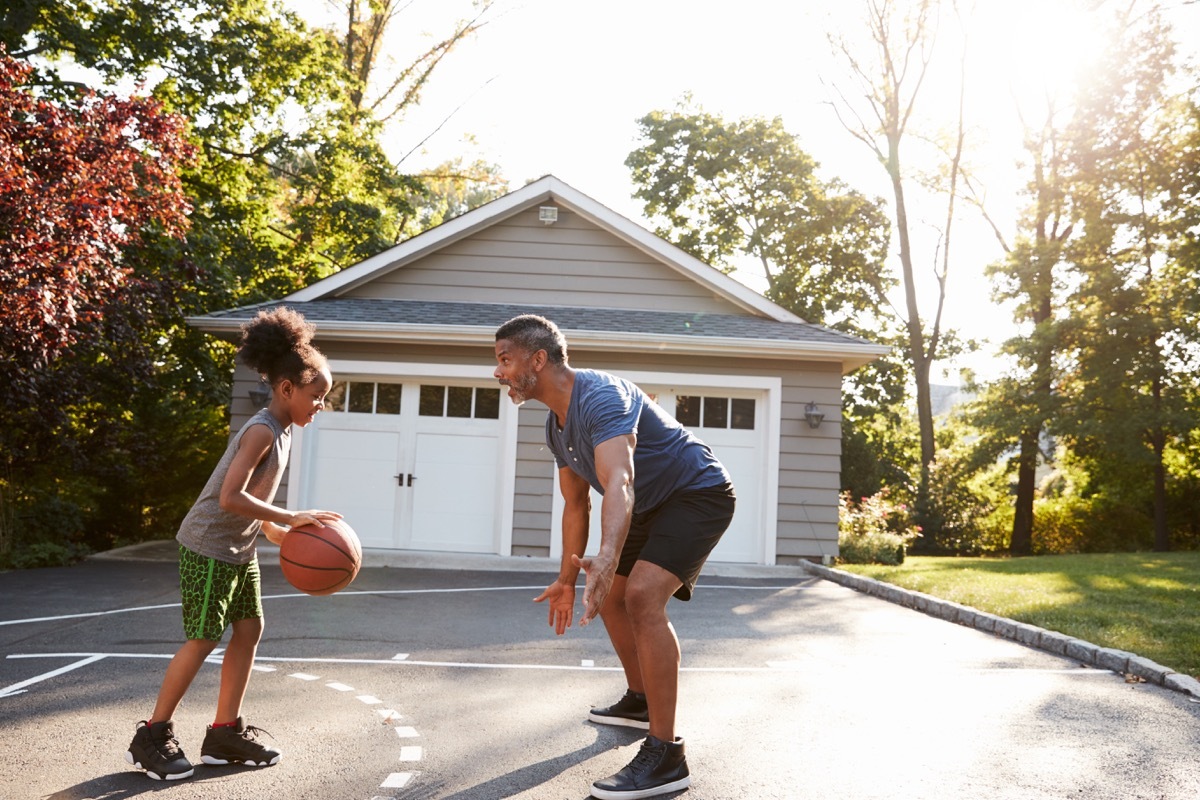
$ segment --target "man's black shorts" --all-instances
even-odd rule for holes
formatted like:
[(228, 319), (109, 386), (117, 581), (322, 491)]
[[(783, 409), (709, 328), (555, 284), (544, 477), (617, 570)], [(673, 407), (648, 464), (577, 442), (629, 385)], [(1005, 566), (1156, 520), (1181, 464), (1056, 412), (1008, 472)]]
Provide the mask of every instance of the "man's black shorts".
[(641, 560), (652, 563), (676, 575), (683, 584), (673, 595), (683, 601), (690, 599), (697, 579), (707, 558), (730, 524), (735, 510), (735, 495), (733, 486), (727, 483), (720, 486), (676, 493), (653, 509), (632, 515), (629, 530), (616, 572), (628, 578), (636, 561)]

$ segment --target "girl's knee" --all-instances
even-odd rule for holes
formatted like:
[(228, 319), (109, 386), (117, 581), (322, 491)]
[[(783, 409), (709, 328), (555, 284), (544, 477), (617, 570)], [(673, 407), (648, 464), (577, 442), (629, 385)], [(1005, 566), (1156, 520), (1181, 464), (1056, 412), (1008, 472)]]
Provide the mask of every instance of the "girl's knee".
[(232, 624), (233, 636), (237, 637), (244, 640), (251, 640), (256, 643), (261, 637), (264, 630), (264, 620), (260, 617), (249, 618), (236, 621)]

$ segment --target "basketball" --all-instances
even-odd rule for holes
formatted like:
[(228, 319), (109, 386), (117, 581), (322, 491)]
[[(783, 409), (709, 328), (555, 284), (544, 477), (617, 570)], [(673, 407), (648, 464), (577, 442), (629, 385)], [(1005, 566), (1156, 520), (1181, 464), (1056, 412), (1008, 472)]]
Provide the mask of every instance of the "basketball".
[(353, 529), (343, 520), (328, 521), (324, 527), (310, 524), (291, 529), (285, 537), (280, 548), (280, 565), (287, 581), (295, 588), (309, 595), (329, 595), (341, 590), (354, 581), (361, 564), (361, 545)]

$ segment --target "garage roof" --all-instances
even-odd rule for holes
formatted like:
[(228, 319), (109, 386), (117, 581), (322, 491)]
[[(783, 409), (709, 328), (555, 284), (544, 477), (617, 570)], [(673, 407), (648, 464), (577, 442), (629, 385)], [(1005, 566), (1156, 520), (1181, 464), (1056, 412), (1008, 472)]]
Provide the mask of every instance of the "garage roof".
[(232, 336), (261, 309), (284, 305), (297, 310), (317, 326), (319, 339), (395, 342), (492, 345), (496, 328), (509, 319), (523, 313), (539, 314), (557, 322), (574, 350), (604, 348), (665, 353), (707, 353), (715, 355), (768, 357), (841, 363), (846, 373), (887, 352), (887, 348), (825, 327), (801, 322), (786, 322), (733, 314), (707, 314), (575, 307), (354, 298), (329, 298), (316, 300), (268, 303), (189, 318), (188, 322), (200, 330), (220, 335)]
[[(319, 339), (446, 344), (492, 345), (496, 327), (520, 313), (537, 313), (554, 320), (565, 333), (572, 350), (605, 349), (640, 352), (709, 354), (727, 357), (761, 357), (840, 363), (844, 374), (890, 351), (888, 347), (807, 322), (747, 287), (550, 175), (522, 188), (475, 209), (275, 302), (187, 318), (188, 323), (200, 330), (233, 338), (259, 308), (286, 305), (299, 311), (319, 327)], [(699, 313), (637, 309), (374, 298), (348, 296), (354, 289), (436, 252), (479, 231), (548, 200), (559, 204), (745, 311), (741, 314)]]

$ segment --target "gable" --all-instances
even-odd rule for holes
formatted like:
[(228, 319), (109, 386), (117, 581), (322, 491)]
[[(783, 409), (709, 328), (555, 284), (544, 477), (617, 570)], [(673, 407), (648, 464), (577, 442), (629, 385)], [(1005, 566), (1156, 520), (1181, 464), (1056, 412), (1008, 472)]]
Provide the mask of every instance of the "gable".
[(550, 225), (539, 221), (539, 208), (536, 204), (408, 263), (379, 269), (371, 280), (340, 295), (345, 298), (498, 303), (726, 314), (745, 314), (745, 310), (709, 288), (619, 238), (575, 212), (558, 205), (558, 220)]

